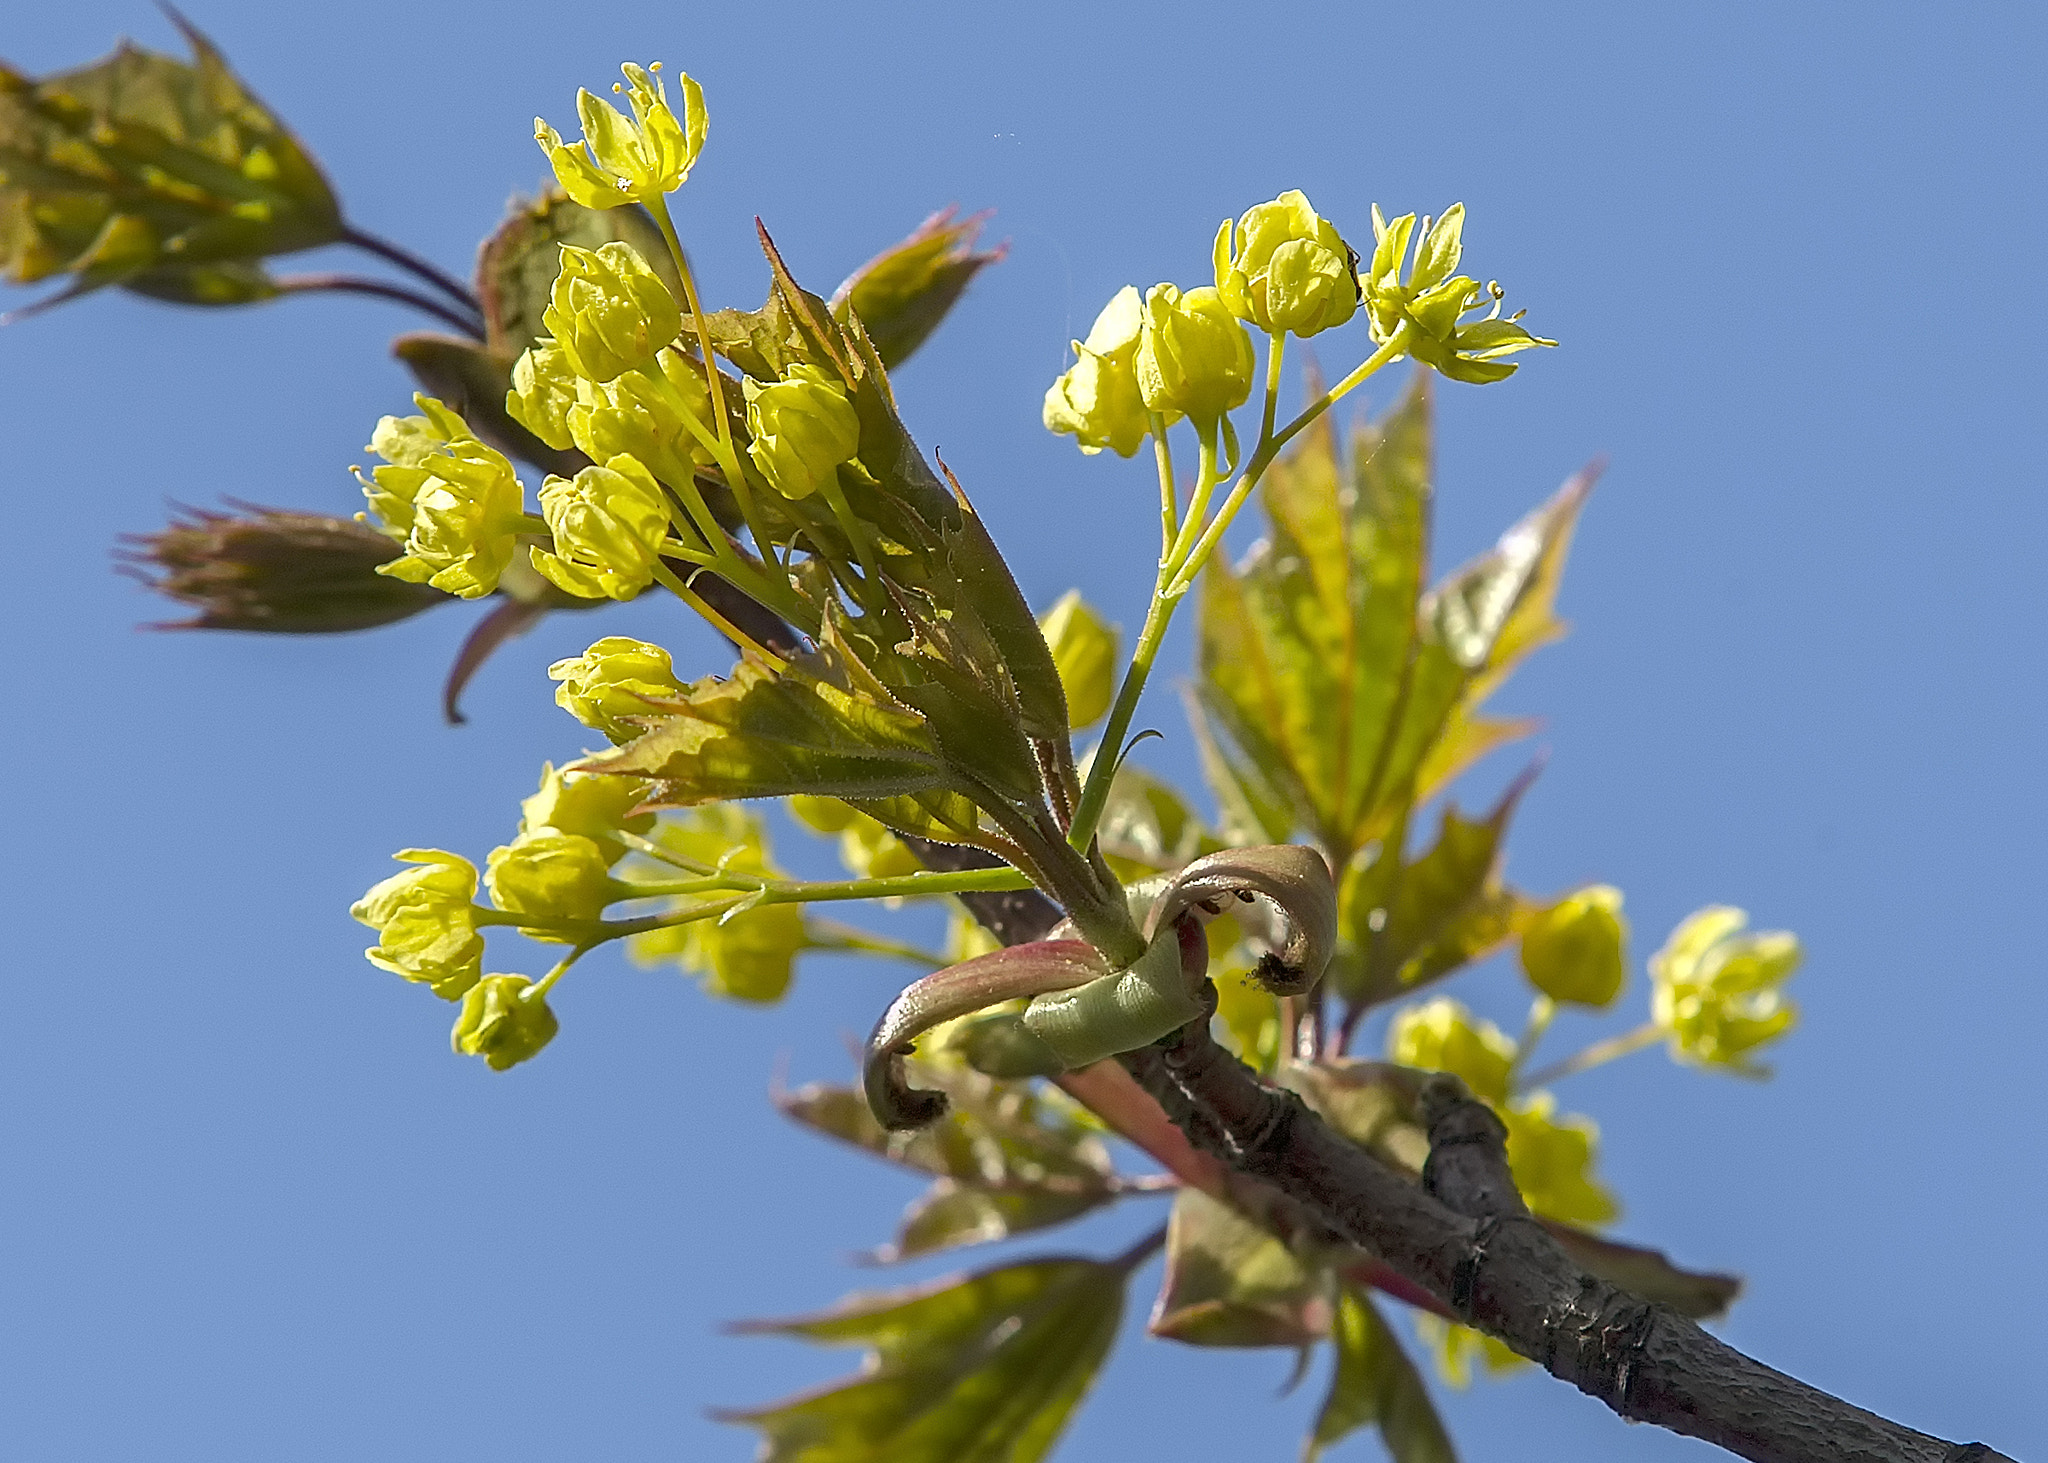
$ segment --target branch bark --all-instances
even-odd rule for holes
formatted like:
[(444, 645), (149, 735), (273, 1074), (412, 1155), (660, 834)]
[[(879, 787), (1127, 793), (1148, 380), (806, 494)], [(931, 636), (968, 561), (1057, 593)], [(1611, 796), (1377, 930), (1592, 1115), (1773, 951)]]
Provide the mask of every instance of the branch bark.
[[(1213, 1039), (1206, 1020), (1118, 1061), (1199, 1154), (1275, 1193), (1277, 1218), (1295, 1214), (1373, 1257), (1395, 1290), (1486, 1332), (1631, 1421), (1652, 1423), (1715, 1444), (1755, 1463), (2013, 1463), (1983, 1443), (1954, 1444), (1887, 1420), (1770, 1368), (1721, 1341), (1670, 1308), (1641, 1300), (1582, 1269), (1525, 1208), (1509, 1172), (1501, 1121), (1452, 1078), (1432, 1083), (1424, 1096), (1432, 1150), (1421, 1186), (1332, 1130), (1293, 1093), (1268, 1087)], [(1006, 943), (1038, 938), (1060, 917), (1050, 900), (1027, 890), (1018, 894), (966, 896), (975, 915)], [(934, 868), (975, 867), (986, 856), (975, 850), (925, 844), (916, 850)], [(1182, 1157), (1183, 1178), (1215, 1186), (1211, 1170)]]

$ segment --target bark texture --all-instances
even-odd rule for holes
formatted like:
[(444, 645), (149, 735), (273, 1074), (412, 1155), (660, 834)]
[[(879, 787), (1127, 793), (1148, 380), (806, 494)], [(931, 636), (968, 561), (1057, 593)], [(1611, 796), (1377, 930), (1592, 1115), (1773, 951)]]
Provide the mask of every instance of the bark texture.
[[(1667, 1307), (1643, 1301), (1582, 1269), (1528, 1212), (1513, 1184), (1499, 1118), (1449, 1077), (1431, 1084), (1424, 1097), (1432, 1150), (1421, 1186), (1332, 1130), (1293, 1093), (1268, 1087), (1210, 1036), (1208, 1021), (1196, 1021), (1162, 1042), (1117, 1059), (1196, 1149), (1268, 1189), (1309, 1224), (1360, 1248), (1386, 1270), (1390, 1286), (1486, 1332), (1632, 1421), (1650, 1423), (1711, 1442), (1755, 1463), (2013, 1463), (1983, 1443), (1951, 1443), (1884, 1419), (1753, 1360)], [(1058, 908), (1036, 891), (962, 896), (975, 915), (1006, 944), (1039, 938), (1060, 918)], [(977, 867), (994, 861), (976, 850), (920, 843), (915, 849), (933, 869)]]

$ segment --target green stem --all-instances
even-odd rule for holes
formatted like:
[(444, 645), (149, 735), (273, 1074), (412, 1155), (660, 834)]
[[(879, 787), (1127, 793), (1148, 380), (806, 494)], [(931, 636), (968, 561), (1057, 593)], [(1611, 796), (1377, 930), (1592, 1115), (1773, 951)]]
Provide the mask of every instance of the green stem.
[(1166, 421), (1162, 413), (1154, 412), (1149, 414), (1150, 431), (1154, 441), (1161, 495), (1161, 516), (1162, 532), (1160, 566), (1164, 566), (1170, 557), (1178, 532), (1178, 510), (1177, 493)]
[(1270, 440), (1275, 452), (1319, 417), (1332, 405), (1382, 368), (1405, 355), (1411, 326), (1405, 319), (1391, 337), (1370, 357), (1317, 400), (1306, 407), (1302, 413)]
[(1524, 1090), (1537, 1088), (1626, 1056), (1655, 1044), (1663, 1035), (1662, 1029), (1652, 1021), (1627, 1033), (1595, 1043), (1573, 1056), (1531, 1075), (1522, 1085)]
[(664, 196), (658, 193), (643, 201), (657, 222), (678, 271), (700, 346), (714, 421), (719, 439), (729, 455), (732, 451), (729, 421), (723, 403), (722, 384), (708, 326), (689, 265)]
[(1217, 481), (1217, 421), (1197, 426), (1199, 447), (1197, 477), (1186, 516), (1180, 525), (1166, 564), (1162, 566), (1159, 582), (1162, 586), (1169, 581), (1194, 545), (1194, 535), (1201, 530)]
[(1273, 439), (1284, 348), (1285, 332), (1270, 333), (1266, 393), (1260, 439), (1261, 444)]
[(1140, 635), (1097, 748), (1069, 829), (1068, 842), (1075, 849), (1085, 851), (1103, 814), (1117, 762), (1156, 657), (1170, 623), (1175, 602), (1155, 591)]
[(561, 959), (549, 972), (520, 995), (521, 1000), (538, 1000), (544, 997), (578, 959), (591, 948), (591, 944), (579, 944)]
[(770, 666), (778, 670), (788, 665), (784, 658), (760, 644), (707, 602), (657, 559), (652, 571), (654, 579), (669, 589), (734, 643), (751, 652)]
[(1515, 1085), (1515, 1075), (1525, 1065), (1557, 1014), (1557, 1003), (1547, 995), (1539, 994), (1532, 1002), (1525, 1026), (1516, 1044), (1515, 1056), (1510, 1068), (1510, 1086)]
[(949, 957), (906, 942), (898, 941), (861, 928), (822, 918), (814, 918), (806, 922), (806, 949), (854, 952), (896, 958), (938, 969), (954, 963)]
[(779, 880), (739, 874), (715, 874), (682, 881), (631, 883), (631, 899), (703, 892), (710, 889), (763, 890), (761, 904), (832, 902), (875, 898), (914, 897), (947, 893), (1020, 890), (1031, 887), (1031, 881), (1016, 869), (1002, 868), (935, 872), (927, 871), (879, 878), (832, 881)]

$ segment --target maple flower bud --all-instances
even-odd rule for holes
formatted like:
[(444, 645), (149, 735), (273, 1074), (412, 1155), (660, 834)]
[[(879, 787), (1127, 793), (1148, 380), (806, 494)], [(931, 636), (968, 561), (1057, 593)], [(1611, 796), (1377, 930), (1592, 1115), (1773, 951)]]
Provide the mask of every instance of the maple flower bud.
[(599, 463), (624, 454), (638, 459), (658, 478), (677, 483), (687, 482), (696, 467), (711, 462), (712, 453), (691, 428), (692, 421), (708, 436), (715, 435), (706, 381), (699, 363), (671, 347), (660, 351), (654, 364), (623, 374), (604, 384), (580, 382), (577, 400), (566, 412), (567, 429), (575, 445)]
[(523, 975), (489, 974), (466, 993), (451, 1035), (451, 1045), (456, 1054), (482, 1057), (493, 1070), (503, 1071), (538, 1054), (556, 1035), (560, 1024), (539, 989)]
[(562, 683), (556, 692), (556, 702), (585, 725), (599, 730), (616, 743), (628, 742), (640, 734), (641, 728), (623, 719), (657, 714), (648, 701), (678, 697), (684, 689), (674, 676), (670, 654), (657, 645), (616, 635), (594, 642), (581, 657), (559, 661), (549, 667), (549, 677)]
[(1616, 998), (1625, 982), (1627, 923), (1621, 912), (1623, 894), (1612, 886), (1596, 885), (1576, 892), (1540, 913), (1523, 933), (1520, 951), (1521, 965), (1534, 987), (1553, 1000), (1604, 1008)]
[(1225, 220), (1214, 244), (1215, 287), (1232, 313), (1273, 335), (1291, 331), (1302, 339), (1348, 322), (1358, 306), (1357, 257), (1330, 223), (1318, 216), (1301, 191), (1290, 190), (1271, 202), (1252, 207), (1235, 223)]
[(545, 763), (539, 790), (522, 801), (522, 835), (546, 829), (583, 836), (596, 844), (608, 865), (616, 863), (627, 850), (616, 836), (620, 831), (643, 836), (653, 828), (657, 817), (651, 812), (634, 815), (632, 810), (646, 798), (650, 784), (640, 779), (616, 775), (561, 772)]
[(366, 478), (358, 469), (356, 473), (380, 532), (403, 543), (409, 535), (414, 519), (413, 504), (421, 487), (432, 474), (425, 465), (428, 457), (447, 448), (451, 442), (473, 438), (473, 434), (460, 416), (435, 398), (416, 393), (413, 399), (423, 414), (409, 417), (382, 416), (366, 449), (384, 458), (388, 465), (374, 469)]
[(1709, 906), (1684, 919), (1648, 964), (1653, 981), (1652, 1019), (1666, 1034), (1673, 1055), (1696, 1064), (1724, 1067), (1751, 1075), (1766, 1075), (1768, 1069), (1750, 1059), (1750, 1053), (1784, 1035), (1797, 1019), (1797, 1006), (1784, 997), (1779, 987), (1794, 973), (1803, 955), (1797, 936), (1785, 931), (1743, 932), (1749, 918), (1743, 910), (1725, 906)]
[(578, 376), (600, 384), (650, 361), (680, 333), (682, 312), (665, 284), (632, 245), (616, 240), (593, 251), (566, 244), (561, 246), (561, 265), (542, 318), (565, 362)]
[(1439, 997), (1397, 1013), (1390, 1028), (1387, 1047), (1390, 1060), (1402, 1066), (1450, 1073), (1460, 1078), (1478, 1098), (1497, 1104), (1505, 1101), (1515, 1053), (1514, 1043), (1492, 1023), (1474, 1019), (1468, 1009), (1452, 998)]
[(750, 457), (777, 492), (790, 499), (806, 498), (831, 474), (856, 454), (860, 434), (858, 417), (839, 380), (822, 368), (802, 363), (792, 366), (780, 381), (765, 385), (749, 378), (742, 382), (746, 400)]
[[(484, 876), (494, 904), (501, 910), (517, 914), (586, 921), (599, 920), (606, 905), (619, 896), (603, 852), (592, 838), (545, 827), (519, 834), (510, 844), (498, 847), (489, 855)], [(571, 938), (530, 928), (526, 932), (533, 938), (573, 943)]]
[(377, 572), (412, 583), (424, 583), (467, 599), (491, 593), (511, 559), (523, 518), (523, 489), (508, 458), (473, 437), (457, 440), (421, 459), (425, 476), (411, 502), (411, 520), (403, 556), (379, 567)]
[(1081, 596), (1079, 590), (1071, 590), (1040, 620), (1040, 627), (1051, 652), (1067, 698), (1069, 726), (1076, 730), (1091, 724), (1108, 712), (1113, 692), (1118, 650), (1118, 634)]
[(1126, 458), (1135, 454), (1149, 433), (1148, 412), (1138, 386), (1135, 365), (1144, 310), (1135, 287), (1127, 286), (1117, 293), (1096, 319), (1086, 340), (1072, 343), (1078, 360), (1046, 391), (1041, 419), (1049, 432), (1074, 434), (1083, 452), (1092, 456), (1107, 448)]
[(350, 908), (353, 918), (379, 931), (379, 944), (364, 952), (372, 964), (429, 987), (443, 999), (458, 999), (477, 982), (485, 942), (475, 927), (473, 901), (479, 876), (470, 861), (442, 850), (414, 848), (400, 851), (395, 858), (414, 866), (375, 885)]
[(535, 136), (570, 199), (586, 207), (603, 210), (634, 202), (649, 203), (682, 185), (704, 145), (708, 124), (701, 88), (686, 72), (678, 75), (685, 111), (680, 121), (670, 107), (657, 63), (645, 69), (629, 62), (622, 66), (626, 87), (614, 86), (614, 92), (624, 91), (633, 115), (630, 121), (609, 103), (585, 90), (578, 90), (578, 112), (584, 135), (582, 146), (565, 145), (558, 131), (536, 117)]
[(193, 509), (158, 534), (126, 536), (120, 567), (158, 592), (197, 609), (195, 617), (161, 626), (298, 634), (350, 631), (392, 623), (447, 601), (439, 591), (378, 575), (375, 570), (401, 552), (387, 535), (362, 523), (320, 515), (236, 504), (245, 511), (237, 516)]
[(554, 538), (554, 550), (530, 550), (533, 567), (561, 590), (586, 598), (632, 599), (651, 584), (669, 523), (667, 495), (644, 466), (630, 456), (617, 456), (604, 465), (584, 468), (572, 478), (548, 477), (540, 493), (540, 507)]
[(1255, 361), (1250, 336), (1214, 288), (1205, 286), (1183, 292), (1171, 284), (1158, 284), (1146, 293), (1141, 334), (1135, 361), (1137, 379), (1144, 404), (1151, 411), (1184, 413), (1199, 426), (1210, 425), (1248, 399)]
[(568, 415), (578, 400), (578, 376), (557, 344), (544, 336), (526, 349), (514, 363), (505, 407), (510, 416), (552, 449), (565, 450), (572, 445)]

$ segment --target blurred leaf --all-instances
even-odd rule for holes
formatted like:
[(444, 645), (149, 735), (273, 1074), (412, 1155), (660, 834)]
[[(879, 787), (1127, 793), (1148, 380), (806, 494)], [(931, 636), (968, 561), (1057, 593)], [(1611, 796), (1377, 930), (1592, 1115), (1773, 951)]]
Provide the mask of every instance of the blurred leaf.
[(1416, 607), (1426, 563), (1431, 415), (1426, 375), (1420, 374), (1403, 403), (1381, 423), (1359, 428), (1347, 484), (1334, 429), (1325, 420), (1269, 470), (1261, 496), (1270, 521), (1269, 537), (1239, 569), (1214, 562), (1203, 580), (1200, 633), (1201, 698), (1206, 711), (1263, 782), (1285, 792), (1294, 822), (1309, 829), (1341, 863), (1364, 838), (1370, 812), (1391, 785), (1386, 765), (1407, 698), (1404, 681), (1417, 637)]
[(1329, 1333), (1332, 1316), (1329, 1272), (1305, 1262), (1275, 1237), (1201, 1191), (1185, 1188), (1176, 1194), (1168, 1230), (1165, 1277), (1148, 1327), (1153, 1334), (1200, 1347), (1308, 1347)]
[(1217, 803), (1221, 835), (1227, 843), (1238, 846), (1287, 841), (1295, 826), (1293, 807), (1285, 791), (1270, 783), (1253, 763), (1219, 741), (1197, 692), (1190, 689), (1184, 699), (1205, 779)]
[(1341, 994), (1356, 1004), (1371, 1005), (1416, 988), (1484, 956), (1511, 938), (1531, 904), (1498, 880), (1501, 846), (1512, 814), (1527, 783), (1526, 777), (1511, 787), (1485, 819), (1465, 819), (1454, 806), (1443, 809), (1438, 838), (1427, 851), (1410, 860), (1401, 854), (1406, 825), (1397, 826), (1371, 857), (1352, 863), (1340, 883), (1340, 918), (1344, 938), (1362, 957), (1358, 964), (1338, 970)]
[[(597, 211), (575, 203), (552, 187), (537, 198), (515, 201), (508, 217), (485, 242), (479, 254), (476, 285), (486, 324), (488, 350), (504, 360), (506, 368), (544, 332), (541, 318), (560, 268), (560, 249), (563, 243), (590, 250), (615, 241), (631, 244), (663, 280), (678, 303), (684, 299), (681, 281), (664, 239), (652, 218), (636, 205)], [(497, 396), (501, 411), (505, 392)]]
[(1304, 1450), (1304, 1463), (1314, 1463), (1327, 1447), (1363, 1427), (1377, 1426), (1393, 1463), (1455, 1463), (1456, 1453), (1423, 1381), (1388, 1324), (1365, 1293), (1347, 1285), (1340, 1291), (1334, 1335), (1336, 1358), (1331, 1385)]
[(337, 242), (344, 232), (339, 206), (317, 165), (293, 137), (246, 89), (211, 43), (173, 14), (194, 53), (190, 63), (127, 44), (93, 65), (35, 80), (0, 63), (0, 270), (18, 284), (69, 272), (76, 282), (66, 297), (111, 284), (135, 283), (144, 293), (192, 304), (238, 304), (271, 294), (254, 260)]
[(1503, 1375), (1529, 1365), (1528, 1361), (1496, 1338), (1474, 1328), (1428, 1313), (1419, 1313), (1415, 1316), (1417, 1339), (1426, 1352), (1432, 1352), (1438, 1375), (1450, 1386), (1462, 1390), (1472, 1383), (1476, 1367), (1489, 1377)]
[(1710, 1320), (1724, 1315), (1742, 1289), (1741, 1279), (1729, 1275), (1683, 1270), (1658, 1251), (1617, 1242), (1569, 1224), (1546, 1220), (1543, 1225), (1577, 1264), (1605, 1280), (1649, 1301), (1666, 1305), (1693, 1320)]
[[(1212, 977), (1217, 996), (1217, 1018), (1222, 1022), (1230, 1049), (1250, 1067), (1263, 1074), (1271, 1071), (1279, 1058), (1281, 1041), (1278, 998), (1251, 977), (1249, 964), (1240, 971), (1219, 971), (1212, 961)], [(1215, 939), (1212, 925), (1212, 950), (1222, 944)]]
[(1114, 1340), (1133, 1257), (1108, 1262), (1079, 1258), (1041, 1258), (907, 1291), (853, 1297), (834, 1311), (807, 1318), (746, 1324), (737, 1329), (868, 1348), (867, 1362), (857, 1377), (765, 1408), (715, 1414), (763, 1433), (762, 1463), (1034, 1463), (1048, 1454)]
[(956, 219), (956, 210), (950, 207), (931, 215), (910, 236), (860, 267), (836, 291), (829, 306), (836, 319), (846, 320), (848, 305), (857, 314), (883, 362), (892, 369), (912, 354), (946, 315), (979, 269), (1002, 258), (1003, 250), (977, 254), (973, 248), (987, 213)]
[(1279, 1082), (1297, 1094), (1332, 1127), (1392, 1166), (1418, 1178), (1430, 1151), (1428, 1135), (1415, 1113), (1419, 1082), (1414, 1072), (1385, 1063), (1347, 1058), (1313, 1063), (1285, 1062), (1279, 1070)]
[(1176, 870), (1217, 845), (1175, 788), (1126, 760), (1116, 771), (1098, 828), (1103, 854), (1119, 879), (1127, 883), (1154, 874)]
[(917, 1085), (945, 1092), (951, 1101), (945, 1117), (921, 1130), (891, 1133), (881, 1128), (856, 1088), (816, 1084), (774, 1098), (780, 1111), (802, 1125), (940, 1180), (907, 1210), (895, 1244), (876, 1256), (891, 1262), (959, 1244), (987, 1242), (1065, 1222), (1113, 1200), (1117, 1192), (1114, 1168), (1102, 1140), (1063, 1111), (1047, 1106), (1027, 1084), (998, 1082), (953, 1063), (912, 1062)]
[[(722, 918), (710, 918), (646, 932), (628, 939), (628, 953), (637, 964), (648, 965), (673, 960), (688, 972), (699, 976), (706, 991), (719, 997), (768, 1004), (783, 998), (793, 978), (795, 957), (807, 944), (802, 908), (788, 904), (757, 905)], [(694, 861), (736, 873), (778, 878), (786, 875), (772, 860), (765, 822), (753, 812), (730, 802), (694, 808), (680, 819), (664, 819), (652, 835), (655, 842)], [(677, 910), (702, 901), (688, 898), (669, 901), (663, 908)], [(666, 866), (654, 865), (664, 877), (676, 871)]]

